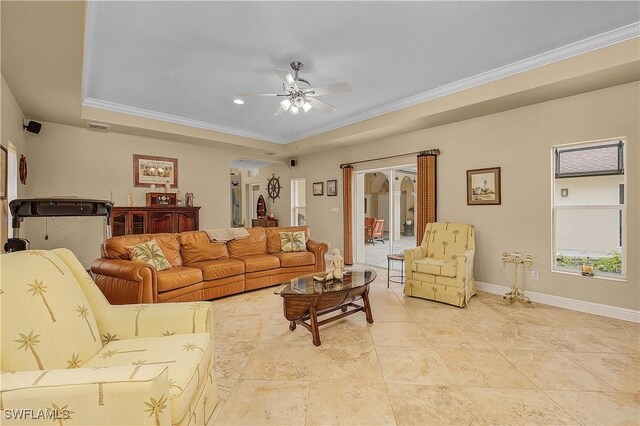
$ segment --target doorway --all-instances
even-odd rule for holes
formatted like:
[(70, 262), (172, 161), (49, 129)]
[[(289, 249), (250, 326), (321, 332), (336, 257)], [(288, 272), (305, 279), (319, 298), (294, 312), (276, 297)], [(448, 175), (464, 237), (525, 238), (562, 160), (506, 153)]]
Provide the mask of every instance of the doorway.
[(387, 254), (402, 253), (406, 248), (415, 247), (414, 228), (414, 223), (416, 203), (416, 165), (408, 165), (400, 167), (375, 169), (354, 173), (355, 180), (354, 203), (355, 230), (354, 235), (354, 259), (356, 263), (382, 267), (387, 267)]

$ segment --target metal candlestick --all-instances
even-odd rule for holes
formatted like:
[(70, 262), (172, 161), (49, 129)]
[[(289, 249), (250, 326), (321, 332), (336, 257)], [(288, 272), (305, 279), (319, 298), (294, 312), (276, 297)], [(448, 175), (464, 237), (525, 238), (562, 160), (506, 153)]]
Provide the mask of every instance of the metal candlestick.
[(515, 302), (519, 302), (527, 306), (532, 306), (532, 302), (528, 297), (524, 295), (524, 289), (520, 289), (518, 285), (518, 265), (522, 264), (524, 268), (530, 269), (533, 262), (531, 255), (524, 255), (518, 252), (512, 253), (502, 253), (501, 259), (503, 264), (503, 268), (509, 263), (514, 263), (514, 282), (510, 291), (503, 296), (503, 300), (511, 305)]

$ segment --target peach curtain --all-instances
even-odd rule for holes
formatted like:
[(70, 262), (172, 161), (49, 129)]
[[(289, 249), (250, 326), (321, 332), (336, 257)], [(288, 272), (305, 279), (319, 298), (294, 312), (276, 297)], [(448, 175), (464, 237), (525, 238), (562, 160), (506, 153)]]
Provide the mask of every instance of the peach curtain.
[(437, 186), (436, 182), (437, 160), (437, 153), (427, 151), (419, 153), (417, 157), (417, 211), (415, 228), (416, 232), (416, 243), (418, 246), (421, 244), (427, 223), (436, 222), (436, 216), (437, 200), (436, 196)]
[(352, 186), (353, 166), (346, 164), (348, 165), (342, 165), (343, 181), (343, 215), (344, 237), (344, 261), (346, 265), (353, 265), (353, 248), (352, 241), (353, 235), (352, 222), (353, 218), (352, 205)]

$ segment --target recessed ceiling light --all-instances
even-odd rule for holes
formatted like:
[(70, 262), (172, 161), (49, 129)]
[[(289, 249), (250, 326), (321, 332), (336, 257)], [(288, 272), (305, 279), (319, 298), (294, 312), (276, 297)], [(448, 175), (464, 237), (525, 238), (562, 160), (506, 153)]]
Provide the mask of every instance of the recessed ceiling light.
[(244, 100), (240, 99), (235, 99), (234, 98), (233, 103), (238, 105), (242, 105), (246, 102)]

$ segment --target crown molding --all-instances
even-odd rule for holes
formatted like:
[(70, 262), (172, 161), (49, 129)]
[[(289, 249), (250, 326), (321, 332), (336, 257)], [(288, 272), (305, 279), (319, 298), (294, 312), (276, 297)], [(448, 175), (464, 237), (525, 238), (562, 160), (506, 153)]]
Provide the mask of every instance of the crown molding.
[(343, 127), (432, 100), (440, 98), (547, 65), (640, 37), (640, 21), (632, 24), (563, 46), (541, 54), (464, 79), (397, 101), (340, 119), (329, 124), (300, 134), (294, 139), (274, 138), (268, 135), (241, 129), (234, 128), (138, 108), (92, 98), (85, 98), (82, 105), (95, 108), (202, 129), (279, 144), (288, 144), (332, 130)]
[[(640, 37), (640, 21), (632, 24), (563, 46), (559, 48), (470, 77), (397, 101), (356, 114), (342, 119), (325, 126), (300, 134), (297, 140), (299, 140), (362, 121), (406, 108), (412, 106), (446, 96), (491, 82), (590, 52), (596, 50)], [(286, 143), (295, 142), (290, 140)]]
[(271, 140), (264, 135), (255, 132), (214, 124), (206, 122), (158, 112), (107, 101), (91, 98), (86, 98), (81, 105), (94, 108), (155, 120), (196, 128), (212, 131), (224, 133), (236, 136), (251, 138), (266, 142), (281, 144), (287, 143), (287, 141), (281, 140)]

